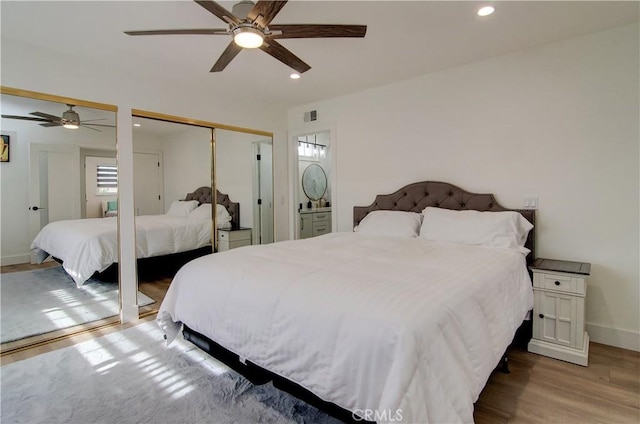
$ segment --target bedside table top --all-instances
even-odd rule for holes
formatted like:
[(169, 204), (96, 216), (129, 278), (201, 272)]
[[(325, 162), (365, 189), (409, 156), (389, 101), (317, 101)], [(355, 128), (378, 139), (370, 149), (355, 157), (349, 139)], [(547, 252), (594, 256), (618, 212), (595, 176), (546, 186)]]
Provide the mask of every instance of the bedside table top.
[(541, 270), (561, 272), (586, 275), (590, 275), (590, 263), (576, 262), (552, 259), (538, 258), (534, 262), (529, 268), (532, 270)]
[(217, 231), (231, 231), (229, 232), (238, 231), (242, 231), (251, 230), (251, 228), (242, 227), (239, 227), (235, 228), (220, 229)]

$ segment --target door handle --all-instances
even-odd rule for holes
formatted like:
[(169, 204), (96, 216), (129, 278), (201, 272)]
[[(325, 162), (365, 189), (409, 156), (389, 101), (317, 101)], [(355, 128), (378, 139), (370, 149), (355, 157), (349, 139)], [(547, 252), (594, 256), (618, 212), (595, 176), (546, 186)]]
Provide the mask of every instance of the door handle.
[(36, 206), (33, 206), (29, 208), (30, 210), (37, 211), (43, 209), (47, 209), (45, 208), (44, 208)]

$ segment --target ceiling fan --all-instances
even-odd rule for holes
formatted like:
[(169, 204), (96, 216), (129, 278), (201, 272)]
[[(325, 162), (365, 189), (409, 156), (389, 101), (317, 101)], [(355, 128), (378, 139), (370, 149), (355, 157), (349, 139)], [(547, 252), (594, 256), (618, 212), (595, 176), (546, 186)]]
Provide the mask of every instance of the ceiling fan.
[(61, 117), (41, 112), (32, 112), (29, 114), (35, 116), (27, 116), (9, 115), (1, 114), (2, 118), (24, 120), (39, 122), (42, 127), (57, 127), (61, 126), (70, 129), (76, 129), (80, 127), (87, 128), (96, 131), (101, 131), (91, 126), (112, 127), (116, 127), (113, 125), (90, 123), (91, 122), (105, 119), (97, 119), (84, 121), (80, 121), (79, 114), (73, 110), (74, 105), (68, 104), (69, 109), (63, 113)]
[(216, 2), (211, 0), (193, 0), (214, 15), (228, 24), (228, 28), (224, 29), (215, 28), (209, 29), (175, 29), (159, 30), (125, 31), (125, 34), (134, 36), (147, 35), (232, 35), (233, 39), (209, 72), (221, 72), (243, 48), (258, 48), (300, 73), (308, 71), (311, 67), (275, 40), (278, 39), (307, 38), (354, 37), (364, 38), (367, 29), (366, 25), (299, 24), (289, 24), (269, 25), (274, 18), (286, 4), (287, 0), (269, 1), (261, 0), (256, 3), (248, 0), (243, 0), (233, 6), (231, 13)]

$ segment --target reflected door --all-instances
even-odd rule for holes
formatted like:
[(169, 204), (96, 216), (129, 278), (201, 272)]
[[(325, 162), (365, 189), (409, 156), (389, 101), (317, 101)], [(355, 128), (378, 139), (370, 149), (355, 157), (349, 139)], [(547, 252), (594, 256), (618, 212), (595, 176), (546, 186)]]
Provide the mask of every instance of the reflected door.
[[(42, 144), (30, 143), (29, 183), (30, 240), (34, 239), (41, 229), (48, 223), (63, 220), (80, 218), (80, 206), (78, 193), (80, 192), (79, 179), (79, 171), (76, 158), (78, 152), (74, 147), (50, 144)], [(36, 263), (32, 257), (31, 262)]]
[(152, 215), (163, 214), (164, 210), (162, 196), (161, 171), (159, 154), (155, 153), (136, 153), (134, 155), (134, 192), (136, 215)]

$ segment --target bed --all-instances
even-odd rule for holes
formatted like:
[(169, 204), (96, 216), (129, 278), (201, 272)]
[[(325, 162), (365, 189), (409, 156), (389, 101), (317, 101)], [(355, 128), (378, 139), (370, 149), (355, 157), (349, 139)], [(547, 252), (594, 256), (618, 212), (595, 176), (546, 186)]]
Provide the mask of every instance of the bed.
[[(371, 206), (354, 208), (354, 233), (334, 233), (310, 239), (255, 246), (204, 256), (185, 265), (176, 275), (159, 310), (158, 322), (169, 342), (182, 330), (185, 337), (258, 384), (269, 381), (346, 421), (409, 422), (473, 422), (473, 404), (534, 304), (531, 281), (526, 264), (534, 258), (534, 211), (512, 211), (499, 205), (491, 194), (472, 194), (446, 182), (421, 182), (407, 186), (389, 195), (379, 195)], [(515, 238), (504, 237), (499, 227), (489, 225), (490, 235), (479, 232), (478, 221), (496, 222), (504, 220), (517, 228)], [(464, 240), (490, 240), (490, 244), (463, 244), (457, 238)], [(464, 232), (444, 223), (459, 223)]]
[[(31, 248), (37, 261), (41, 262), (50, 256), (62, 262), (62, 266), (80, 288), (93, 274), (103, 272), (118, 261), (117, 224), (117, 217), (57, 221), (47, 225), (41, 230), (32, 243)], [(188, 193), (183, 201), (174, 201), (165, 215), (148, 215), (136, 217), (136, 254), (138, 259), (151, 258), (199, 250), (211, 245), (211, 211), (212, 193), (210, 187), (200, 187), (192, 193)], [(239, 227), (239, 204), (230, 200), (228, 195), (217, 192), (218, 228), (232, 228)]]

